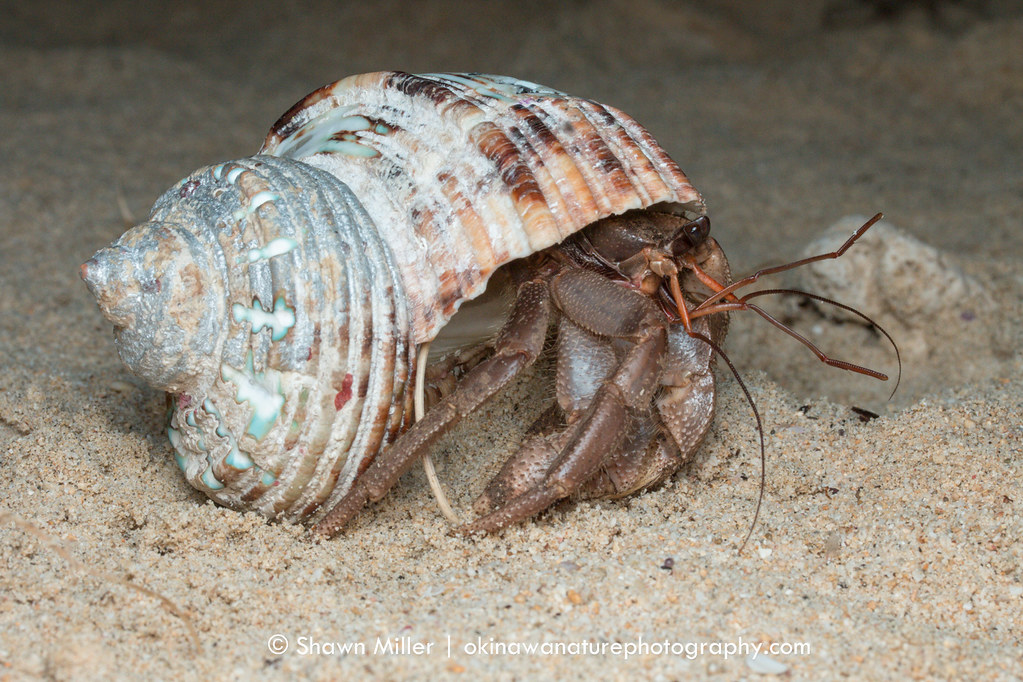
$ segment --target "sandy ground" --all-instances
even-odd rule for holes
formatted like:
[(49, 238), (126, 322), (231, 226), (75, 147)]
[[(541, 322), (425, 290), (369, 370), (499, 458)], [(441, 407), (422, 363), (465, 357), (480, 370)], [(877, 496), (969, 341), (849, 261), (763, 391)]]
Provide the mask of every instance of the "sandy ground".
[[(750, 678), (773, 667), (725, 647), (778, 645), (770, 659), (796, 679), (908, 677), (1023, 678), (1023, 455), (1021, 342), (1023, 286), (1023, 18), (1010, 3), (904, 3), (906, 11), (885, 17), (857, 2), (764, 3), (632, 2), (486, 3), (468, 13), (444, 2), (326, 3), (177, 3), (145, 14), (132, 3), (80, 4), (72, 16), (45, 2), (0, 5), (0, 309), (0, 679), (205, 679), (472, 678)], [(417, 470), (334, 541), (313, 543), (305, 530), (218, 508), (186, 486), (163, 431), (163, 397), (127, 373), (118, 360), (109, 329), (78, 277), (78, 264), (144, 216), (157, 194), (196, 167), (254, 153), (271, 121), (309, 90), (346, 74), (392, 68), (414, 71), (476, 70), (510, 74), (618, 105), (649, 127), (705, 194), (716, 233), (738, 272), (796, 257), (830, 225), (847, 216), (886, 212), (892, 231), (797, 281), (857, 303), (890, 330), (902, 350), (902, 385), (889, 403), (889, 385), (824, 367), (800, 346), (758, 319), (736, 319), (727, 346), (757, 402), (767, 429), (767, 485), (761, 517), (745, 552), (737, 552), (751, 520), (760, 485), (754, 425), (736, 383), (722, 374), (717, 420), (690, 469), (663, 486), (620, 502), (566, 504), (497, 536), (472, 541), (450, 536)], [(519, 440), (550, 390), (547, 362), (435, 449), (442, 477), (462, 513)], [(774, 309), (837, 356), (895, 372), (894, 353), (875, 332), (805, 306), (781, 303)], [(290, 640), (283, 655), (267, 648), (275, 633)], [(421, 645), (417, 653), (395, 653), (402, 643)], [(853, 406), (881, 415), (862, 422)]]

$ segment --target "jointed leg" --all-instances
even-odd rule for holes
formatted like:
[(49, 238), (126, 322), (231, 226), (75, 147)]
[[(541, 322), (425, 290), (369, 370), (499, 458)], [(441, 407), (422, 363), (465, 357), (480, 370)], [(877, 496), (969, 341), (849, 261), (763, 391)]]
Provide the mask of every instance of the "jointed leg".
[(597, 473), (584, 484), (575, 494), (578, 499), (620, 498), (663, 480), (677, 470), (683, 461), (678, 447), (668, 435), (658, 433), (648, 413), (634, 416), (630, 432), (618, 452), (612, 454)]
[[(618, 453), (632, 426), (630, 412), (648, 410), (659, 382), (661, 364), (666, 348), (666, 333), (663, 321), (649, 299), (619, 287), (596, 274), (570, 269), (552, 281), (552, 295), (559, 308), (578, 326), (606, 339), (606, 344), (617, 338), (628, 342), (629, 348), (611, 375), (606, 378), (578, 419), (548, 442), (561, 450), (546, 467), (541, 479), (524, 492), (504, 502), (505, 492), (499, 489), (486, 499), (501, 506), (467, 526), (464, 530), (493, 532), (532, 515), (581, 489)], [(528, 472), (527, 478), (535, 477), (537, 465), (547, 464), (552, 452), (541, 449), (546, 445), (534, 438), (515, 459)], [(518, 487), (502, 470), (498, 483), (505, 487)]]
[(508, 501), (525, 493), (540, 482), (565, 446), (572, 433), (569, 428), (562, 424), (526, 437), (515, 454), (506, 461), (499, 472), (490, 482), (485, 490), (473, 504), (473, 509), (479, 514), (485, 514), (505, 505)]
[[(557, 401), (531, 426), (517, 453), (508, 459), (472, 507), (479, 514), (489, 513), (540, 484), (573, 435), (569, 426), (583, 417), (591, 401), (622, 361), (615, 354), (616, 339), (599, 336), (580, 327), (565, 315), (558, 322), (558, 357), (556, 375)], [(641, 410), (630, 410), (624, 441), (615, 452), (608, 452), (600, 469), (572, 495), (582, 499), (623, 496), (663, 478), (675, 470), (681, 462), (678, 451), (669, 437), (660, 438), (650, 412), (651, 406), (647, 403)]]
[(611, 387), (596, 396), (585, 418), (569, 427), (568, 443), (545, 473), (543, 480), (528, 491), (508, 501), (504, 505), (464, 527), (467, 532), (481, 531), (494, 532), (515, 522), (529, 517), (548, 507), (558, 500), (568, 496), (593, 476), (602, 464), (606, 454), (617, 449), (624, 437), (627, 412), (623, 394)]

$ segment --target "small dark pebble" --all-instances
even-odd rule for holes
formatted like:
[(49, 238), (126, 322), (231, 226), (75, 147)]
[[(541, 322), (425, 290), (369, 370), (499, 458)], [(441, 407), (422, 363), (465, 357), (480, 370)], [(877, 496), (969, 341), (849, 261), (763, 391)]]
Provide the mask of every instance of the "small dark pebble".
[(861, 422), (868, 422), (874, 419), (879, 418), (880, 415), (871, 411), (861, 408), (854, 406), (853, 405), (850, 409), (857, 414)]
[(672, 571), (675, 563), (673, 557), (667, 557), (664, 561), (660, 568), (664, 570)]

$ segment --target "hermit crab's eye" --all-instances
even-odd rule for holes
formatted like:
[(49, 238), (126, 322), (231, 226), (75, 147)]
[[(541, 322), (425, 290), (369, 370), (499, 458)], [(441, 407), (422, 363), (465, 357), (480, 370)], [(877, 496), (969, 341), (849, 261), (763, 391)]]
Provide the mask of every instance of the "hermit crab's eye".
[(681, 226), (671, 240), (671, 249), (674, 256), (679, 256), (704, 242), (708, 236), (710, 231), (710, 222), (708, 216), (700, 216), (700, 217)]
[(684, 228), (687, 236), (695, 246), (703, 242), (709, 234), (710, 228), (710, 222), (708, 216), (701, 216), (700, 218), (687, 224)]

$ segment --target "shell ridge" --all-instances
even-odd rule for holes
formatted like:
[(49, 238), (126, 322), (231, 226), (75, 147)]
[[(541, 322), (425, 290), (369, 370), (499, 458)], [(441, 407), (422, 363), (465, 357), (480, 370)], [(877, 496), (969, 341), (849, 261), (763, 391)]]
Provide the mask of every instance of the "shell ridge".
[[(290, 409), (287, 392), (281, 389), (286, 368), (281, 367), (275, 356), (281, 344), (274, 341), (270, 330), (246, 324), (236, 316), (235, 321), (239, 323), (239, 334), (248, 339), (250, 363), (248, 370), (252, 382), (262, 384), (265, 390), (280, 396), (281, 400), (264, 435), (252, 432), (251, 424), (242, 435), (241, 445), (251, 437), (255, 441), (246, 451), (259, 454), (260, 468), (274, 473), (274, 482), (282, 481), (285, 485), (267, 485), (261, 476), (253, 482), (248, 495), (276, 516), (286, 508), (286, 497), (303, 464), (302, 460), (289, 457), (284, 450), (281, 424)], [(295, 178), (287, 173), (280, 173), (277, 164), (267, 164), (254, 157), (244, 161), (246, 171), (238, 175), (236, 183), (246, 200), (236, 217), (240, 229), (236, 267), (248, 269), (249, 290), (236, 305), (272, 312), (276, 307), (275, 291), (279, 280), (269, 259), (259, 259), (246, 265), (242, 256), (269, 243), (295, 217), (278, 211), (261, 214), (256, 198), (270, 190), (271, 184), (276, 178), (282, 192), (297, 186)], [(285, 337), (284, 344), (291, 341)]]
[[(322, 394), (324, 362), (321, 354), (313, 355), (312, 340), (316, 335), (311, 328), (306, 331), (296, 323), (292, 331), (296, 335), (284, 340), (279, 353), (290, 347), (295, 355), (305, 353), (305, 361), (300, 364), (302, 370), (290, 378), (286, 411), (281, 416), (280, 428), (285, 460), (295, 465), (279, 478), (289, 482), (274, 489), (275, 505), (290, 518), (300, 518), (303, 498), (315, 492), (319, 472), (329, 459), (324, 456), (325, 440), (321, 434), (331, 429), (334, 416), (320, 409), (322, 401), (302, 400), (303, 395)], [(280, 268), (281, 279), (274, 282), (274, 288), (292, 293), (295, 308), (305, 311), (303, 317), (307, 321), (311, 312), (317, 320), (329, 319), (330, 296), (325, 296), (324, 267), (329, 262), (322, 258), (337, 246), (329, 242), (330, 231), (323, 228), (335, 219), (323, 196), (324, 190), (313, 182), (321, 180), (311, 167), (301, 164), (288, 164), (274, 157), (269, 163), (295, 187), (317, 187), (316, 192), (307, 192), (304, 201), (290, 201), (287, 205), (290, 236), (300, 244), (305, 268)], [(294, 441), (297, 447), (287, 448), (288, 437), (298, 416), (304, 421), (298, 427), (302, 435)], [(290, 227), (297, 225), (308, 226), (302, 235)]]
[(544, 137), (536, 132), (537, 127), (547, 128), (527, 110), (515, 112), (519, 118), (515, 125), (509, 127), (508, 136), (518, 150), (523, 166), (529, 170), (529, 183), (521, 186), (522, 196), (517, 203), (527, 234), (531, 235), (536, 231), (536, 242), (549, 245), (559, 242), (573, 232), (571, 220), (558, 220), (551, 206), (552, 199), (556, 204), (561, 194), (554, 182), (543, 182), (551, 176), (540, 150), (552, 144), (550, 139), (539, 139)]
[[(522, 134), (528, 139), (535, 139), (533, 146), (537, 151), (537, 172), (543, 177), (550, 176), (549, 191), (545, 192), (552, 215), (559, 223), (559, 233), (563, 239), (592, 221), (590, 212), (580, 209), (588, 204), (595, 203), (592, 190), (577, 163), (555, 131), (562, 122), (538, 105), (534, 110), (529, 110), (530, 118)], [(551, 172), (551, 168), (557, 169), (557, 174)]]
[[(404, 321), (406, 317), (399, 312), (402, 288), (400, 278), (386, 243), (381, 240), (370, 216), (361, 205), (352, 205), (351, 212), (358, 215), (356, 223), (366, 227), (370, 237), (376, 238), (379, 257), (368, 259), (369, 278), (377, 295), (372, 298), (373, 316), (372, 343), (369, 347), (369, 363), (368, 374), (370, 381), (367, 391), (369, 398), (364, 404), (358, 437), (353, 444), (363, 455), (359, 464), (364, 467), (381, 449), (389, 420), (396, 405), (401, 405), (409, 370), (401, 365), (402, 349), (409, 330), (399, 327), (399, 321)], [(353, 467), (351, 479), (358, 473), (360, 467)], [(351, 480), (344, 480), (345, 488), (351, 487)]]
[[(365, 288), (349, 287), (350, 300), (357, 301), (361, 312), (358, 316), (352, 316), (348, 329), (349, 338), (353, 341), (349, 346), (348, 359), (348, 370), (334, 403), (339, 415), (343, 413), (346, 419), (343, 431), (333, 433), (328, 446), (331, 452), (339, 452), (339, 457), (335, 465), (337, 482), (336, 492), (340, 489), (347, 490), (357, 474), (361, 458), (372, 457), (373, 453), (365, 451), (365, 443), (362, 435), (372, 427), (365, 420), (374, 396), (369, 393), (371, 378), (374, 323), (374, 309), (371, 290), (363, 284)], [(372, 282), (364, 270), (360, 279), (364, 282)], [(368, 269), (370, 265), (360, 261), (360, 267)]]
[(326, 438), (324, 452), (330, 453), (330, 477), (336, 481), (334, 493), (340, 488), (347, 491), (347, 483), (354, 479), (353, 463), (366, 454), (355, 448), (366, 394), (359, 387), (364, 385), (366, 370), (362, 349), (371, 342), (372, 317), (368, 271), (368, 256), (376, 245), (372, 239), (359, 230), (351, 201), (340, 202), (340, 197), (331, 196), (330, 200), (337, 208), (336, 238), (351, 242), (351, 251), (344, 265), (351, 275), (346, 279), (344, 291), (338, 291), (338, 297), (347, 300), (347, 327), (338, 330), (339, 336), (347, 339), (346, 356), (344, 360), (344, 375), (332, 372), (329, 381), (330, 395), (324, 398), (322, 408), (325, 414), (330, 414), (330, 430)]
[[(353, 379), (360, 371), (357, 348), (362, 345), (360, 337), (354, 335), (352, 321), (362, 315), (363, 291), (358, 282), (362, 267), (363, 250), (356, 248), (350, 249), (346, 267), (334, 268), (332, 254), (344, 252), (339, 245), (352, 238), (347, 215), (348, 207), (322, 187), (316, 192), (324, 201), (323, 220), (310, 222), (309, 238), (314, 255), (306, 260), (324, 267), (325, 283), (321, 294), (309, 302), (317, 306), (322, 323), (320, 351), (315, 358), (315, 379), (307, 411), (307, 423), (298, 441), (306, 456), (315, 460), (310, 480), (318, 483), (309, 486), (297, 496), (290, 509), (297, 517), (315, 501), (329, 495), (339, 474), (350, 460), (359, 456), (349, 448), (359, 426), (357, 419), (359, 398), (350, 391)], [(349, 311), (343, 324), (333, 313), (332, 301)], [(350, 398), (339, 404), (339, 395), (344, 393), (347, 384)], [(330, 273), (337, 269), (337, 281)], [(336, 291), (335, 296), (327, 296), (328, 291)]]
[(494, 247), (494, 239), (487, 229), (488, 223), (482, 216), (470, 199), (471, 191), (461, 179), (464, 175), (459, 168), (454, 168), (450, 171), (437, 175), (440, 189), (462, 228), (472, 252), (476, 254), (481, 273), (485, 266), (498, 260)]
[[(231, 329), (229, 309), (223, 302), (229, 300), (233, 280), (223, 243), (220, 238), (223, 224), (205, 216), (204, 205), (200, 203), (196, 220), (174, 220), (202, 227), (187, 232), (189, 241), (194, 239), (205, 246), (201, 252), (193, 251), (193, 255), (205, 254), (204, 262), (208, 263), (217, 276), (209, 284), (215, 290), (205, 292), (201, 300), (218, 302), (213, 308), (221, 308), (215, 346), (200, 362), (211, 367), (195, 386), (188, 388), (186, 394), (175, 400), (176, 409), (169, 422), (168, 431), (179, 457), (179, 461), (193, 485), (200, 488), (210, 488), (210, 495), (227, 504), (237, 506), (241, 503), (239, 492), (224, 485), (246, 480), (248, 472), (239, 470), (227, 464), (235, 449), (233, 433), (238, 425), (223, 422), (212, 401), (231, 389), (224, 386), (223, 368), (227, 360)], [(191, 193), (195, 187), (209, 186), (208, 178), (215, 178), (215, 174), (208, 168), (193, 175), (185, 184)], [(215, 417), (203, 410), (208, 419), (194, 421), (200, 404), (210, 406)], [(187, 213), (194, 204), (187, 200), (181, 207)], [(211, 434), (203, 430), (202, 423), (217, 432)], [(183, 198), (184, 194), (172, 191), (167, 194), (174, 193)], [(158, 213), (159, 201), (153, 215)]]
[[(506, 130), (493, 123), (477, 125), (471, 132), (471, 138), (481, 153), (488, 159), (504, 186), (509, 188), (506, 193), (516, 217), (521, 221), (523, 216), (529, 215), (529, 205), (541, 192), (519, 150)], [(535, 235), (525, 231), (524, 236), (530, 252), (544, 248), (552, 237), (556, 236), (557, 230), (547, 225), (547, 230)]]
[[(270, 185), (264, 171), (257, 166), (257, 162), (246, 160), (245, 171), (239, 175), (236, 182), (242, 197), (242, 206), (238, 212), (237, 223), (240, 227), (239, 243), (243, 246), (236, 250), (236, 259), (243, 253), (269, 241), (267, 237), (275, 228), (271, 220), (266, 220), (251, 209), (253, 198), (268, 189)], [(272, 274), (269, 265), (266, 261), (258, 261), (247, 266), (249, 286), (247, 295), (238, 304), (254, 310), (258, 306), (264, 310), (272, 310), (274, 305)], [(271, 348), (270, 333), (265, 329), (247, 335), (249, 350), (253, 357), (255, 371), (265, 371), (268, 366), (268, 357)], [(236, 263), (236, 267), (245, 267), (240, 263)]]
[[(399, 341), (408, 335), (407, 316), (398, 313), (395, 306), (401, 285), (392, 255), (380, 235), (370, 216), (358, 202), (346, 202), (344, 223), (359, 246), (353, 250), (358, 252), (357, 261), (366, 283), (361, 290), (355, 286), (354, 278), (349, 280), (348, 298), (357, 300), (365, 311), (359, 316), (351, 316), (350, 320), (363, 320), (363, 327), (354, 333), (350, 326), (348, 333), (356, 342), (349, 345), (348, 369), (354, 380), (349, 384), (351, 394), (339, 414), (357, 415), (356, 428), (348, 428), (342, 433), (336, 433), (329, 449), (348, 454), (334, 463), (331, 474), (337, 481), (332, 494), (338, 496), (347, 491), (358, 472), (375, 455), (381, 444), (381, 423), (395, 402), (393, 396), (403, 388), (401, 370), (395, 368)], [(331, 499), (329, 490), (326, 499)]]
[(567, 147), (593, 196), (593, 204), (587, 204), (588, 218), (582, 226), (592, 223), (602, 217), (623, 212), (637, 202), (635, 190), (625, 175), (621, 162), (615, 155), (605, 139), (599, 123), (592, 120), (587, 116), (585, 99), (574, 103), (564, 103), (559, 107), (573, 127), (577, 143)]
[(674, 194), (657, 170), (653, 160), (639, 144), (628, 132), (617, 126), (611, 108), (591, 101), (580, 102), (579, 109), (595, 129), (602, 132), (601, 139), (618, 161), (615, 177), (611, 178), (612, 182), (627, 182), (631, 190), (638, 198), (641, 205), (648, 205), (654, 201), (652, 197)]
[[(239, 505), (243, 503), (243, 493), (252, 483), (254, 471), (242, 470), (228, 474), (229, 466), (225, 463), (235, 450), (243, 454), (237, 435), (241, 424), (225, 420), (215, 403), (233, 399), (231, 388), (224, 380), (224, 365), (242, 367), (245, 354), (243, 347), (238, 346), (238, 338), (230, 314), (225, 314), (222, 325), (223, 351), (215, 360), (217, 370), (213, 373), (212, 382), (202, 394), (203, 400), (200, 406), (211, 423), (215, 445), (211, 447), (209, 434), (201, 439), (209, 449), (199, 448), (206, 452), (207, 472), (212, 470), (217, 478), (222, 481), (234, 480), (234, 485), (220, 492), (219, 498), (230, 504)], [(223, 269), (224, 299), (230, 301), (237, 295), (238, 283), (246, 284), (229, 261), (225, 243), (230, 237), (227, 224), (222, 222), (204, 231), (215, 253), (219, 255), (219, 266)], [(235, 187), (229, 187), (230, 196), (237, 197), (239, 208), (241, 204), (241, 192)], [(210, 483), (203, 473), (195, 483), (205, 485)], [(215, 171), (210, 174), (220, 186), (222, 181)]]
[[(702, 214), (704, 210), (702, 197), (679, 166), (656, 141), (650, 133), (629, 115), (614, 107), (601, 105), (612, 117), (616, 124), (633, 144), (623, 146), (623, 150), (629, 151), (629, 159), (642, 154), (649, 164), (650, 168), (664, 187), (672, 196), (674, 200), (684, 204), (695, 204), (694, 210)], [(651, 201), (654, 201), (658, 193), (651, 190)], [(644, 173), (641, 177), (648, 177)]]
[[(468, 125), (482, 114), (480, 110), (454, 93), (449, 92), (441, 111), (421, 122), (428, 132), (407, 133), (400, 128), (395, 128), (390, 136), (392, 146), (407, 149), (419, 148), (420, 153), (404, 159), (401, 166), (412, 179), (406, 201), (411, 211), (413, 227), (418, 236), (418, 242), (436, 278), (436, 298), (442, 311), (448, 307), (442, 302), (461, 300), (468, 292), (462, 272), (473, 270), (480, 254), (473, 251), (474, 240), (470, 232), (471, 226), (464, 223), (444, 192), (443, 177), (454, 173), (457, 156), (452, 157), (449, 150), (464, 147), (468, 140)], [(449, 87), (447, 83), (435, 81), (438, 86)]]

